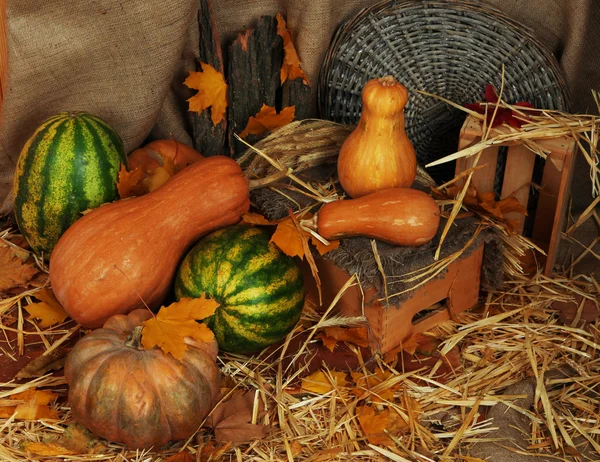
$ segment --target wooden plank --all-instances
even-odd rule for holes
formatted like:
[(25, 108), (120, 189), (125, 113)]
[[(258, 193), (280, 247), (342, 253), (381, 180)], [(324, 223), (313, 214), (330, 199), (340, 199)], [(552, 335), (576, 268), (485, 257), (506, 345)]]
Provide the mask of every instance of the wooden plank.
[[(264, 16), (259, 19), (256, 27), (238, 35), (237, 39), (232, 43), (229, 49), (228, 65), (229, 71), (229, 108), (228, 129), (231, 154), (236, 157), (246, 150), (246, 146), (234, 139), (232, 134), (242, 132), (251, 116), (255, 116), (260, 110), (263, 104), (272, 107), (276, 107), (277, 93), (280, 86), (280, 71), (283, 60), (283, 38), (277, 34), (277, 20), (271, 16)], [(245, 140), (252, 144), (258, 141), (259, 137), (249, 135)]]
[[(224, 71), (222, 58), (221, 43), (217, 31), (209, 0), (200, 0), (198, 15), (199, 35), (199, 56), (200, 62), (209, 64), (220, 72)], [(211, 119), (210, 109), (206, 109), (199, 114), (193, 113), (192, 124), (194, 148), (205, 156), (209, 156), (223, 154), (224, 148), (227, 123), (226, 118), (215, 126)], [(198, 63), (198, 71), (200, 71), (200, 64)]]
[[(481, 154), (477, 166), (487, 166), (474, 172), (471, 182), (471, 184), (481, 193), (494, 191), (495, 174), (496, 174), (499, 145), (485, 149)], [(466, 160), (466, 169), (473, 167), (476, 156), (473, 156)]]
[[(546, 276), (550, 276), (556, 261), (560, 245), (562, 232), (567, 211), (569, 197), (576, 154), (576, 145), (575, 140), (571, 140), (571, 142), (566, 148), (565, 154), (562, 160), (563, 164), (562, 173), (557, 194), (558, 196), (555, 208), (554, 218), (552, 223), (550, 239), (547, 251), (547, 258), (544, 273)], [(560, 156), (560, 152), (556, 153)]]
[[(508, 151), (501, 193), (501, 199), (511, 196), (514, 196), (520, 204), (527, 208), (536, 154), (521, 144), (509, 147)], [(525, 215), (513, 212), (506, 214), (506, 218), (514, 220), (518, 222), (517, 231), (522, 234), (525, 222)]]
[(8, 76), (8, 50), (7, 27), (7, 0), (0, 0), (0, 124), (1, 122), (3, 101), (6, 93), (6, 88)]
[(564, 143), (562, 150), (554, 150), (546, 159), (539, 198), (533, 227), (532, 240), (547, 253), (547, 259), (545, 272), (551, 272), (556, 257), (555, 252), (560, 241), (560, 233), (566, 211), (568, 190), (571, 182), (575, 143), (573, 139), (570, 143)]

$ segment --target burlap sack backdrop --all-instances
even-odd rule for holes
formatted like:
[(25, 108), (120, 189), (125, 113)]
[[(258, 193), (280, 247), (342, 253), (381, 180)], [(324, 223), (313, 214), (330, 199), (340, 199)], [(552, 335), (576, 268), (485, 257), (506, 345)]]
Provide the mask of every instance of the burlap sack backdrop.
[[(63, 110), (85, 110), (101, 116), (116, 128), (129, 151), (141, 144), (148, 135), (154, 137), (173, 136), (183, 142), (191, 143), (186, 100), (190, 93), (182, 84), (189, 70), (194, 70), (198, 40), (196, 0), (147, 0), (143, 2), (126, 2), (114, 0), (98, 0), (91, 2), (68, 2), (57, 0), (20, 0), (7, 3), (7, 34), (9, 50), (9, 72), (0, 128), (0, 215), (10, 210), (12, 203), (10, 193), (14, 168), (21, 148), (36, 126), (49, 116)], [(559, 59), (573, 98), (573, 111), (582, 112), (594, 110), (590, 89), (600, 87), (600, 50), (596, 45), (600, 40), (600, 2), (592, 0), (486, 0), (491, 5), (532, 29), (536, 35)], [(314, 87), (318, 81), (319, 68), (335, 28), (363, 8), (376, 2), (365, 0), (227, 0), (212, 2), (216, 25), (224, 46), (228, 45), (238, 32), (253, 24), (260, 15), (285, 13), (296, 42), (300, 57)], [(581, 158), (575, 174), (573, 195), (575, 211), (582, 211), (591, 201), (589, 167)]]

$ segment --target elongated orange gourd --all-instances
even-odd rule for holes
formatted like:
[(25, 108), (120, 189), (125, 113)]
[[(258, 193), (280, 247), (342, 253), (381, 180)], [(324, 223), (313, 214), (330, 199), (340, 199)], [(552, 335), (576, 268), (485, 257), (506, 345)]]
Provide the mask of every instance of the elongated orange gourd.
[(334, 201), (323, 205), (317, 215), (317, 229), (319, 234), (327, 239), (335, 239), (354, 236), (363, 236), (377, 239), (391, 244), (403, 246), (418, 246), (429, 242), (437, 233), (440, 221), (440, 210), (435, 201), (427, 194), (419, 190), (404, 188), (393, 188), (380, 191), (355, 199)]
[(415, 179), (417, 162), (414, 148), (405, 131), (404, 108), (408, 100), (408, 90), (394, 78), (389, 76), (368, 81), (362, 89), (362, 111), (358, 125), (345, 141), (341, 148), (337, 166), (340, 183), (348, 195), (355, 198), (384, 189), (399, 187), (410, 187)]
[(237, 223), (249, 208), (248, 185), (238, 164), (229, 157), (213, 156), (198, 161), (183, 170), (161, 186), (147, 195), (118, 201), (101, 206), (78, 220), (61, 237), (50, 258), (50, 279), (54, 293), (69, 315), (85, 327), (98, 328), (110, 317), (116, 314), (125, 314), (146, 304), (153, 309), (159, 307), (169, 290), (178, 264), (189, 247), (202, 236), (217, 229)]

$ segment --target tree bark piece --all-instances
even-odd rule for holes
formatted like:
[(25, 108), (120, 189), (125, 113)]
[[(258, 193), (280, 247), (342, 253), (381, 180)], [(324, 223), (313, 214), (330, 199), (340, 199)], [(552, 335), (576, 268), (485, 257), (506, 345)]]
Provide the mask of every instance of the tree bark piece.
[[(221, 44), (214, 20), (209, 0), (200, 0), (198, 16), (199, 34), (199, 54), (200, 62), (209, 64), (220, 72), (224, 71), (221, 48)], [(205, 156), (212, 156), (224, 153), (225, 138), (227, 127), (226, 119), (223, 119), (218, 125), (213, 125), (211, 118), (211, 109), (209, 108), (199, 113), (194, 113), (193, 120), (193, 134), (194, 148)], [(199, 62), (197, 71), (201, 71)]]
[[(263, 104), (273, 107), (277, 107), (277, 95), (280, 84), (280, 71), (283, 61), (283, 40), (277, 33), (277, 22), (273, 16), (263, 16), (259, 20), (255, 28), (240, 33), (229, 49), (229, 124), (228, 128), (231, 153), (235, 158), (247, 148), (233, 138), (233, 134), (242, 132), (246, 126), (250, 117), (256, 115), (260, 110)], [(251, 135), (245, 139), (251, 144), (257, 141), (260, 137)]]

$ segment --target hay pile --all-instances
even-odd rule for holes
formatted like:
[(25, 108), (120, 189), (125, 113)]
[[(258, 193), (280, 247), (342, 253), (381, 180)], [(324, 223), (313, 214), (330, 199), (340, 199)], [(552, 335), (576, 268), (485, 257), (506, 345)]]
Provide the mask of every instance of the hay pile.
[[(366, 357), (363, 349), (351, 344), (335, 346), (357, 356), (358, 371), (335, 371), (322, 363), (322, 381), (315, 392), (314, 376), (300, 360), (300, 354), (319, 343), (318, 335), (325, 327), (355, 325), (362, 320), (336, 317), (334, 306), (319, 308), (307, 303), (301, 322), (281, 346), (252, 357), (225, 355), (219, 357), (225, 394), (238, 389), (249, 390), (255, 397), (251, 423), (268, 426), (268, 436), (243, 443), (216, 442), (213, 431), (202, 428), (188, 441), (170, 444), (158, 451), (135, 451), (87, 436), (75, 444), (62, 371), (51, 371), (38, 378), (8, 380), (0, 385), (0, 409), (16, 404), (10, 397), (31, 388), (46, 389), (59, 395), (51, 406), (56, 412), (56, 418), (22, 421), (12, 416), (0, 418), (0, 459), (7, 462), (29, 460), (165, 461), (170, 460), (319, 461), (331, 460), (454, 461), (476, 462), (493, 454), (499, 460), (507, 454), (513, 462), (526, 455), (538, 456), (534, 460), (600, 461), (600, 332), (598, 320), (600, 285), (593, 276), (566, 274), (547, 278), (539, 272), (529, 277), (519, 272), (519, 257), (530, 246), (525, 238), (503, 233), (506, 249), (506, 281), (501, 289), (486, 292), (479, 306), (441, 325), (421, 338), (415, 353), (401, 352), (393, 361)], [(65, 349), (82, 333), (72, 320), (43, 330), (22, 309), (39, 287), (33, 287), (17, 295), (0, 295), (0, 348), (3, 364), (17, 361), (30, 348), (41, 348), (48, 356)], [(299, 166), (276, 162), (275, 170), (265, 169), (255, 183), (258, 187), (271, 186)], [(36, 455), (36, 442), (52, 443), (70, 450), (52, 455)], [(332, 191), (310, 185), (304, 191), (326, 201)], [(449, 217), (461, 199), (441, 201)], [(578, 227), (581, 220), (595, 217), (593, 210), (568, 227)], [(5, 243), (13, 236), (5, 230), (0, 239)], [(331, 162), (331, 149), (320, 158)]]

